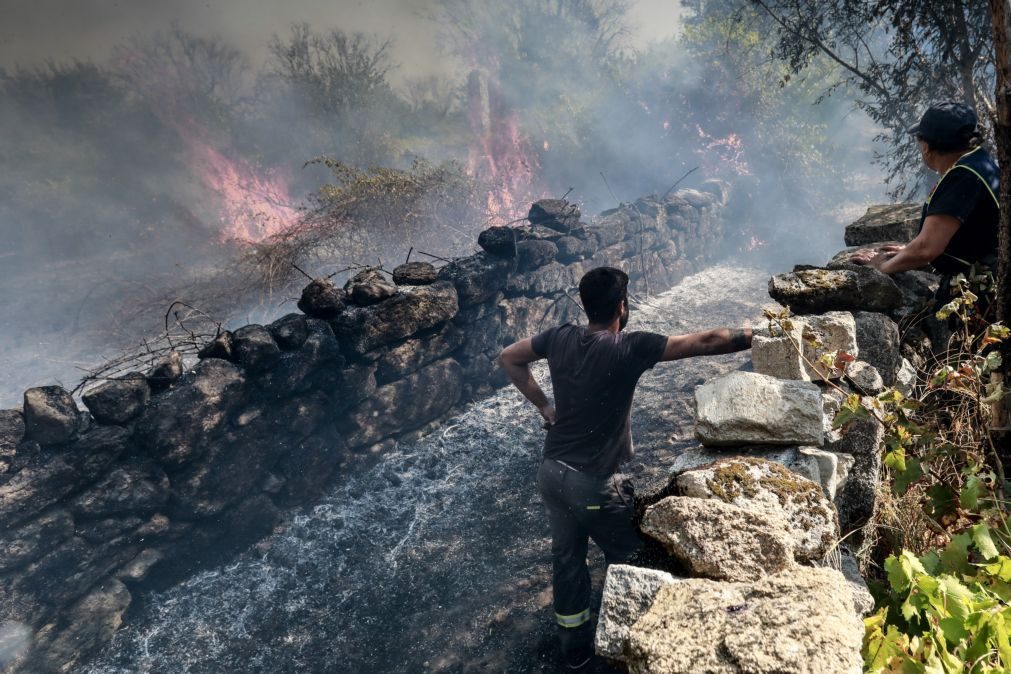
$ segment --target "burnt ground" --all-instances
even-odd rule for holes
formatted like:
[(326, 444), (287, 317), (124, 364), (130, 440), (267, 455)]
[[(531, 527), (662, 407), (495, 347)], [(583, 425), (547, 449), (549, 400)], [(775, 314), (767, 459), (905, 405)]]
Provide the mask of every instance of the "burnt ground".
[[(363, 473), (340, 480), (316, 506), (290, 515), (274, 534), (227, 565), (204, 571), (168, 591), (141, 594), (113, 642), (83, 671), (106, 674), (124, 672), (555, 672), (558, 658), (551, 607), (549, 541), (546, 522), (534, 482), (543, 437), (537, 412), (511, 387), (469, 407), (422, 440), (385, 454)], [(748, 366), (748, 355), (739, 354), (661, 364), (642, 378), (632, 414), (637, 457), (627, 471), (640, 486), (664, 478), (665, 468), (692, 440), (692, 390), (697, 384), (721, 373)], [(688, 278), (672, 290), (639, 303), (629, 328), (675, 333), (758, 320), (769, 272), (725, 262)], [(603, 571), (602, 555), (591, 545), (595, 587), (599, 594)], [(546, 367), (540, 366), (537, 379), (545, 383)], [(612, 671), (599, 664), (595, 671)]]

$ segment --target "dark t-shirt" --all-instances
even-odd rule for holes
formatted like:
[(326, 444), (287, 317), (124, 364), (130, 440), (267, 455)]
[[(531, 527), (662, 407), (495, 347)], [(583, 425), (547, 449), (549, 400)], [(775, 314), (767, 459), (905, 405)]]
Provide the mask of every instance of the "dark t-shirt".
[(960, 225), (942, 254), (930, 264), (941, 274), (950, 275), (967, 270), (969, 264), (975, 263), (995, 254), (997, 246), (999, 219), (999, 212), (995, 195), (999, 194), (999, 168), (984, 148), (978, 148), (962, 157), (939, 181), (922, 210), (921, 225), (927, 216), (937, 214), (949, 215), (958, 219)]
[(666, 343), (666, 336), (647, 332), (621, 332), (614, 334), (608, 331), (589, 333), (585, 327), (567, 324), (548, 330), (532, 338), (532, 350), (548, 360), (555, 400), (556, 420), (546, 436), (544, 458), (560, 460), (581, 471), (605, 478), (616, 472), (619, 465), (632, 457), (630, 413), (633, 394), (640, 376), (661, 359)]

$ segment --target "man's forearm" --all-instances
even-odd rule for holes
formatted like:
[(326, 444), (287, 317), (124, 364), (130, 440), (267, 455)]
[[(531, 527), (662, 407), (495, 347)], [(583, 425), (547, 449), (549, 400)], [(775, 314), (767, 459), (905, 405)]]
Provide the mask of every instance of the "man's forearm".
[(503, 361), (502, 365), (514, 386), (533, 404), (539, 409), (549, 405), (548, 399), (534, 378), (531, 372), (528, 364), (513, 364)]
[(720, 328), (709, 331), (702, 341), (700, 355), (716, 355), (737, 352), (751, 348), (752, 340), (752, 330), (748, 328), (733, 329), (725, 328)]

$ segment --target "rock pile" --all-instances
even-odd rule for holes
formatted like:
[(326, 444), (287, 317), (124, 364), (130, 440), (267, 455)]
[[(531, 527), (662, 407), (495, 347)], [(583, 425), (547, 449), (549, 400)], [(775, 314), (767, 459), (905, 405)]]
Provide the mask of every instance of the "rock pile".
[[(609, 568), (597, 634), (597, 652), (611, 660), (623, 662), (630, 672), (796, 672), (845, 673), (861, 671), (862, 624), (856, 607), (855, 590), (862, 610), (868, 609), (859, 575), (851, 579), (825, 563), (841, 537), (834, 499), (854, 458), (821, 449), (825, 443), (826, 409), (819, 385), (800, 378), (806, 372), (798, 368), (796, 381), (759, 373), (735, 372), (697, 387), (697, 437), (704, 446), (679, 458), (672, 478), (643, 513), (639, 530), (660, 545), (691, 578), (680, 579), (648, 569), (617, 565)], [(835, 316), (830, 323), (852, 327), (851, 333), (832, 337), (838, 341), (855, 340), (853, 319)], [(627, 592), (630, 596), (617, 599), (612, 592)]]
[[(874, 607), (850, 551), (838, 546), (842, 534), (858, 529), (872, 516), (881, 467), (882, 429), (874, 420), (862, 420), (840, 431), (831, 422), (847, 395), (873, 396), (890, 384), (910, 388), (912, 366), (904, 357), (896, 320), (907, 310), (904, 301), (925, 295), (918, 277), (892, 279), (871, 269), (848, 265), (841, 256), (828, 268), (802, 267), (770, 279), (770, 296), (803, 315), (771, 320), (756, 329), (752, 354), (755, 372), (734, 372), (699, 386), (696, 391), (696, 437), (702, 445), (675, 458), (671, 482), (648, 499), (639, 526), (643, 534), (656, 542), (690, 578), (625, 565), (609, 568), (597, 634), (597, 652), (635, 672), (861, 672), (862, 615)], [(907, 212), (876, 210), (852, 228), (853, 245), (898, 237), (908, 229)]]

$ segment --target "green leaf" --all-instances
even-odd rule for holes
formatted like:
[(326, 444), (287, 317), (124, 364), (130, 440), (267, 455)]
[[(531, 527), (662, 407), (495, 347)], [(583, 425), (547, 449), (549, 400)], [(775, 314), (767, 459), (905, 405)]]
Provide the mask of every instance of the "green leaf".
[(924, 473), (922, 469), (922, 465), (920, 459), (912, 458), (907, 461), (905, 470), (894, 474), (893, 490), (895, 494), (900, 495), (904, 494), (908, 489), (910, 485), (916, 482)]
[(962, 507), (966, 509), (975, 511), (978, 506), (978, 502), (981, 491), (983, 487), (981, 480), (975, 476), (971, 476), (966, 481), (965, 485), (960, 492), (959, 497), (959, 501)]
[(919, 560), (910, 551), (904, 550), (897, 556), (889, 556), (885, 562), (885, 569), (890, 584), (893, 590), (899, 593), (905, 593), (909, 588), (916, 574), (925, 574), (925, 570)]
[(1000, 556), (997, 561), (984, 567), (984, 569), (988, 574), (1006, 582), (1011, 582), (1011, 558)]
[(984, 560), (990, 560), (999, 556), (998, 550), (993, 540), (989, 529), (986, 523), (981, 522), (971, 527), (971, 533), (972, 539)]
[(968, 561), (968, 549), (972, 541), (971, 537), (966, 532), (953, 537), (948, 544), (939, 554), (942, 567), (945, 571), (958, 573), (967, 574), (971, 571), (971, 567)]
[(929, 515), (935, 519), (940, 519), (943, 515), (951, 513), (956, 510), (958, 502), (958, 497), (954, 491), (950, 486), (942, 484), (935, 484), (926, 491), (930, 501), (926, 506)]
[(943, 633), (946, 640), (950, 643), (957, 644), (967, 638), (969, 634), (964, 626), (964, 622), (958, 618), (950, 617), (939, 620), (939, 625)]

